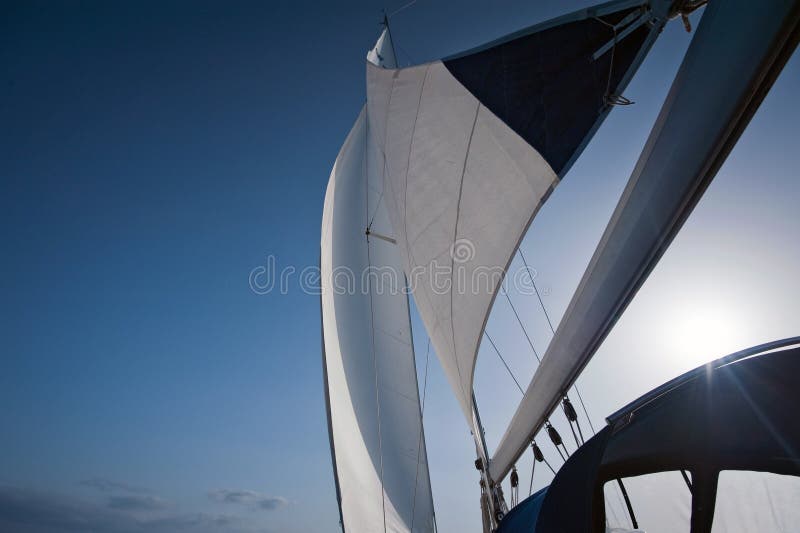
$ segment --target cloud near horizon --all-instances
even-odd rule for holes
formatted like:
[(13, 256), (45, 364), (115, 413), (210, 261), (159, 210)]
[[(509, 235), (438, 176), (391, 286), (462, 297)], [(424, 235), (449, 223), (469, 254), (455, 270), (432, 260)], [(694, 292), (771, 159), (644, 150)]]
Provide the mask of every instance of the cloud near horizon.
[(250, 508), (271, 511), (287, 506), (289, 502), (286, 498), (278, 496), (273, 496), (255, 491), (243, 489), (220, 489), (209, 493), (209, 498), (215, 501), (223, 503), (244, 505)]
[(151, 492), (151, 491), (145, 488), (131, 485), (115, 481), (100, 477), (96, 477), (80, 481), (79, 484), (83, 486), (103, 492), (125, 492), (137, 494), (143, 494)]
[(108, 507), (114, 509), (130, 511), (152, 511), (165, 509), (169, 506), (167, 501), (155, 496), (149, 495), (129, 494), (131, 495), (113, 495), (108, 498)]
[(237, 516), (222, 514), (194, 513), (160, 513), (156, 516), (150, 515), (144, 518), (128, 512), (141, 503), (125, 503), (115, 506), (111, 501), (105, 506), (79, 500), (60, 494), (44, 492), (18, 487), (0, 485), (0, 531), (12, 531), (22, 533), (84, 533), (88, 531), (101, 531), (105, 533), (211, 533), (215, 532), (238, 533), (251, 533), (264, 530), (264, 526), (256, 527)]

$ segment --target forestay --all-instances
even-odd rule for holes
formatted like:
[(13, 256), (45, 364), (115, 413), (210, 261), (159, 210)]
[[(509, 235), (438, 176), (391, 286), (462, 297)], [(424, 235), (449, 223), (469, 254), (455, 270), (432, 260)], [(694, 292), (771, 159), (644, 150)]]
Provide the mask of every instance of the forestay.
[(416, 304), (437, 353), (469, 424), (473, 427), (472, 385), (475, 361), (489, 311), (510, 260), (535, 214), (585, 145), (619, 95), (663, 24), (664, 13), (655, 13), (647, 2), (622, 1), (601, 5), (529, 28), (484, 48), (445, 60), (393, 71), (368, 62), (367, 73), (369, 135), (381, 153), (386, 205)]
[(388, 237), (391, 232), (381, 198), (381, 183), (377, 153), (368, 141), (367, 110), (363, 109), (336, 160), (327, 189), (323, 215), (321, 249), (321, 293), (324, 363), (330, 439), (343, 529), (348, 532), (405, 531), (434, 532), (433, 507), (426, 456), (407, 298), (400, 259), (395, 245), (384, 239), (369, 237), (364, 233), (371, 219), (374, 231)]

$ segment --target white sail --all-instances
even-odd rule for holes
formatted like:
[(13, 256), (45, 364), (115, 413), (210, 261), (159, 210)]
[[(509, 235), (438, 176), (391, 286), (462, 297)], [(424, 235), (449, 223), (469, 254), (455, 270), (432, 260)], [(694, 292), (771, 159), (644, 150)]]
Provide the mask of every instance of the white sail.
[[(485, 320), (503, 271), (535, 211), (557, 180), (556, 175), (542, 157), (487, 109), (454, 78), (441, 62), (395, 71), (368, 66), (370, 125), (373, 137), (385, 150), (386, 197), (397, 240), (415, 291), (415, 301), (431, 337), (432, 342), (467, 417), (471, 421), (471, 398), (474, 363)], [(473, 288), (477, 268), (488, 274)]]
[[(386, 204), (418, 308), (445, 371), (471, 428), (473, 424), (472, 387), (475, 362), (487, 317), (507, 267), (533, 217), (609, 110), (608, 90), (620, 91), (657, 34), (660, 23), (648, 25), (657, 15), (649, 6), (627, 1), (603, 5), (519, 32), (508, 39), (459, 57), (393, 71), (368, 63), (367, 80), (370, 136), (383, 154)], [(612, 46), (617, 56), (612, 70), (609, 64)]]
[(375, 45), (367, 54), (367, 61), (376, 66), (383, 68), (394, 69), (398, 66), (392, 41), (391, 34), (388, 27), (388, 20), (384, 18), (384, 25), (385, 27)]
[(368, 145), (366, 109), (363, 109), (338, 156), (331, 174), (324, 205), (321, 247), (321, 297), (326, 384), (331, 443), (343, 529), (348, 532), (405, 531), (431, 532), (434, 527), (432, 498), (425, 450), (407, 295), (403, 292), (404, 278), (396, 246), (384, 239), (366, 236), (365, 231), (371, 219), (373, 231), (388, 238), (391, 233), (381, 198), (381, 180), (376, 167), (377, 155)]

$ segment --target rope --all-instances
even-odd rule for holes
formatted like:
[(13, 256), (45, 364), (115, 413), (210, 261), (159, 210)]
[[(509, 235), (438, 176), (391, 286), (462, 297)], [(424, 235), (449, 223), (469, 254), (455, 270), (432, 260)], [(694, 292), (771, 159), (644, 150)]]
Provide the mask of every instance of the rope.
[[(550, 439), (561, 456), (566, 463), (566, 460), (570, 455), (560, 435), (554, 426), (547, 420), (546, 425), (547, 432)], [(560, 452), (559, 446), (563, 447), (566, 457)]]
[(581, 444), (585, 443), (585, 441), (580, 425), (579, 421), (576, 417), (575, 423), (578, 430), (579, 436), (580, 436)]
[[(565, 415), (569, 423), (571, 432), (576, 443), (576, 447), (580, 447), (584, 441), (580, 427), (577, 421), (578, 420), (577, 413), (568, 397), (566, 395), (562, 401), (562, 406)], [(580, 436), (580, 443), (575, 432), (575, 428), (573, 426), (573, 422), (577, 425)]]
[(572, 422), (570, 420), (569, 426), (574, 439), (576, 444), (576, 449), (580, 447), (582, 443), (580, 442), (579, 441), (573, 426)]
[(610, 60), (606, 91), (604, 97), (604, 101), (607, 105), (616, 106), (624, 106), (633, 104), (634, 102), (622, 95), (614, 94), (610, 92), (614, 61), (616, 44), (617, 44), (617, 27), (597, 17), (593, 18), (606, 26), (611, 28), (613, 32), (613, 45), (610, 52)]
[(534, 456), (534, 460), (532, 462), (532, 467), (530, 483), (529, 488), (529, 496), (531, 496), (536, 462), (544, 462), (549, 469), (550, 469), (554, 476), (556, 475), (556, 472), (544, 456), (541, 450), (536, 443), (534, 439), (531, 442), (531, 449)]
[(530, 480), (529, 491), (529, 498), (532, 494), (532, 491), (534, 475), (535, 471), (536, 460), (535, 460), (533, 461), (532, 462), (532, 467)]
[(518, 492), (519, 478), (517, 470), (514, 464), (510, 478), (511, 494), (511, 506), (512, 508), (516, 506), (518, 502)]

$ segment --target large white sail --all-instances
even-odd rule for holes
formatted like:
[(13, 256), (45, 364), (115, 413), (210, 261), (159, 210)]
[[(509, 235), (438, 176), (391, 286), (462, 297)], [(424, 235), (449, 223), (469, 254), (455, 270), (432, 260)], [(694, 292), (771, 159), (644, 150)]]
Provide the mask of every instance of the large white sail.
[(381, 198), (381, 179), (376, 169), (377, 153), (368, 145), (366, 109), (363, 109), (339, 154), (330, 177), (324, 205), (321, 247), (321, 296), (326, 387), (331, 444), (343, 530), (348, 532), (405, 531), (429, 532), (434, 530), (433, 508), (425, 448), (407, 297), (399, 254), (394, 244), (376, 236), (370, 238), (364, 233), (371, 221), (375, 232), (387, 237), (391, 232)]
[(369, 136), (383, 153), (386, 204), (418, 308), (440, 360), (469, 423), (473, 427), (472, 385), (475, 362), (485, 323), (506, 268), (535, 214), (598, 126), (660, 30), (664, 17), (645, 2), (623, 1), (602, 5), (527, 29), (497, 43), (454, 58), (392, 71), (369, 63), (367, 69)]

